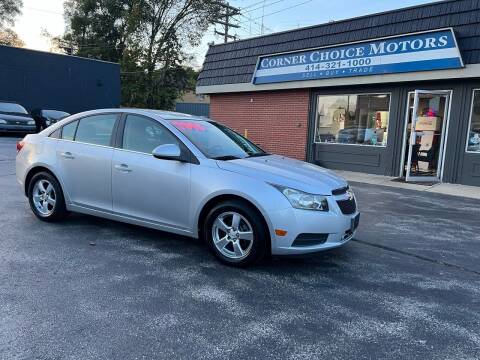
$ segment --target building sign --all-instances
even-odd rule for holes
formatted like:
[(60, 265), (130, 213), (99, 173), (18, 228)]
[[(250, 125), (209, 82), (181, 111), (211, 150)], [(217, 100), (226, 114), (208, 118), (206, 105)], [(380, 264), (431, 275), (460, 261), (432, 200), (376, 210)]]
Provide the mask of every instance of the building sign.
[(452, 29), (442, 30), (406, 35), (338, 46), (264, 56), (259, 57), (255, 72), (252, 80), (253, 84), (264, 84), (291, 81), (324, 79), (328, 78), (397, 73), (462, 68), (463, 64), (454, 33)]

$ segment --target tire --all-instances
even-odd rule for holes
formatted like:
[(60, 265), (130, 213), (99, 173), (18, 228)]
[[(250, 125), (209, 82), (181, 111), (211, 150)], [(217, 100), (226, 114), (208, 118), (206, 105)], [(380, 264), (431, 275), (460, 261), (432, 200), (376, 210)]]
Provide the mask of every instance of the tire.
[(207, 215), (203, 229), (202, 236), (213, 253), (222, 263), (237, 267), (244, 267), (260, 261), (266, 255), (269, 242), (269, 234), (267, 228), (262, 221), (261, 216), (255, 208), (243, 202), (235, 200), (231, 200), (219, 204), (212, 208)]
[(32, 177), (28, 186), (28, 196), (30, 207), (33, 212), (41, 221), (52, 222), (62, 220), (68, 213), (65, 203), (63, 192), (59, 183), (55, 177), (49, 173), (45, 172), (40, 172)]

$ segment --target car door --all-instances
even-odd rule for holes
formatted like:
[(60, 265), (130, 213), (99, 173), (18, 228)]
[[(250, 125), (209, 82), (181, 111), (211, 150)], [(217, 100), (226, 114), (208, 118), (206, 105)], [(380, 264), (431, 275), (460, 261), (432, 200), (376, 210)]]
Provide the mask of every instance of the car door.
[(113, 152), (112, 141), (114, 131), (119, 114), (109, 113), (85, 117), (63, 126), (61, 137), (58, 142), (57, 151), (57, 158), (60, 169), (62, 182), (70, 202), (76, 205), (102, 210), (112, 211), (111, 174), (111, 164)]
[(128, 114), (123, 123), (119, 147), (114, 150), (112, 165), (112, 180), (113, 208), (115, 212), (134, 218), (156, 223), (161, 226), (174, 227), (180, 229), (190, 229), (189, 213), (190, 191), (190, 178), (191, 164), (174, 160), (166, 160), (153, 157), (152, 152), (158, 145), (177, 143), (181, 148), (185, 146), (172, 133), (156, 120), (138, 115)]

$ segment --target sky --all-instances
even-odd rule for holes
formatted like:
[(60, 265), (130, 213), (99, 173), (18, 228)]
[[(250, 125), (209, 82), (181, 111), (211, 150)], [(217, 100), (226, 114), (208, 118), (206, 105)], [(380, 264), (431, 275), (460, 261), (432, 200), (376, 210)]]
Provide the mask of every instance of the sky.
[[(231, 5), (242, 9), (242, 16), (237, 16), (235, 20), (241, 27), (232, 31), (241, 39), (262, 35), (262, 17), (263, 19), (263, 34), (287, 30), (338, 20), (404, 7), (436, 1), (437, 0), (230, 0)], [(46, 51), (50, 51), (50, 41), (42, 35), (42, 28), (55, 37), (63, 34), (65, 27), (63, 16), (63, 6), (64, 0), (23, 0), (24, 5), (22, 15), (18, 17), (15, 26), (15, 30), (26, 44), (27, 48)], [(205, 35), (200, 45), (189, 51), (194, 57), (191, 63), (194, 67), (201, 67), (205, 53), (208, 49), (208, 44), (212, 42), (219, 43), (223, 41), (222, 37), (214, 35), (215, 26), (212, 26)], [(223, 30), (221, 26), (216, 25), (217, 30)]]

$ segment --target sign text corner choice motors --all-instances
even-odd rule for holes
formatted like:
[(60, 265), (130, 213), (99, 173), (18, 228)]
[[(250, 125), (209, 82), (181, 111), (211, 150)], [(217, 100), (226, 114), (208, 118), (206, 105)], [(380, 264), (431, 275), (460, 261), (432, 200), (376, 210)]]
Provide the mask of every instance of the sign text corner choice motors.
[(412, 34), (405, 34), (392, 37), (308, 50), (301, 50), (288, 53), (260, 56), (253, 77), (253, 84), (261, 84), (303, 80), (310, 80), (341, 77), (436, 70), (462, 68), (463, 64), (454, 34), (452, 29), (448, 29)]

